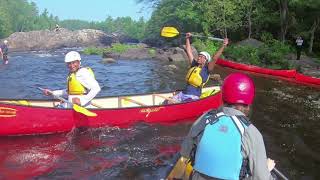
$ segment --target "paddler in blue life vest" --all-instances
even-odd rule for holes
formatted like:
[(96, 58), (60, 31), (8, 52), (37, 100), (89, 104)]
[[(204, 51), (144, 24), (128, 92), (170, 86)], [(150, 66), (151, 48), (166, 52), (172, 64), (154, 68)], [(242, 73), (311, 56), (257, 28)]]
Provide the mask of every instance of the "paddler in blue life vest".
[[(51, 92), (56, 96), (63, 96), (68, 97), (68, 101), (81, 106), (86, 107), (92, 108), (95, 106), (91, 105), (91, 100), (99, 93), (101, 89), (98, 83), (95, 78), (94, 74), (91, 68), (87, 67), (81, 67), (81, 57), (79, 53), (75, 51), (71, 51), (66, 54), (65, 58), (65, 62), (69, 70), (69, 75), (67, 79), (67, 89), (61, 90), (56, 90)], [(71, 108), (70, 105), (71, 104), (63, 103), (62, 102), (61, 107), (66, 108)], [(49, 89), (44, 89), (44, 95), (50, 95)]]
[(270, 172), (275, 167), (275, 162), (267, 157), (263, 137), (256, 127), (248, 120), (248, 118), (255, 95), (255, 89), (253, 81), (247, 75), (240, 73), (233, 73), (226, 77), (222, 86), (222, 97), (225, 105), (217, 110), (211, 110), (200, 117), (192, 126), (187, 136), (182, 144), (181, 153), (182, 157), (190, 158), (193, 166), (192, 180), (207, 180), (218, 179), (233, 180), (242, 179), (265, 180), (275, 179)]
[(190, 39), (192, 35), (191, 33), (186, 33), (186, 50), (188, 58), (188, 61), (190, 65), (190, 68), (185, 78), (187, 83), (187, 85), (185, 89), (181, 92), (174, 96), (172, 98), (174, 102), (183, 102), (195, 100), (199, 99), (201, 95), (203, 86), (208, 82), (210, 74), (209, 73), (213, 71), (215, 64), (217, 60), (221, 55), (224, 50), (224, 49), (228, 44), (228, 39), (226, 38), (224, 39), (223, 44), (219, 50), (214, 54), (213, 58), (211, 58), (211, 55), (207, 52), (203, 51), (199, 53), (197, 59), (195, 59), (192, 50), (190, 42)]

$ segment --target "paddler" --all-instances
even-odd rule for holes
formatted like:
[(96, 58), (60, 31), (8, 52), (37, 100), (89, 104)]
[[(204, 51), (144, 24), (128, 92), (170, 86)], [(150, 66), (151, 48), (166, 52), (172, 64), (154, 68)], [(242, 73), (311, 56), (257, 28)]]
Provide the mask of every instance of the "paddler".
[[(86, 107), (92, 108), (91, 101), (100, 91), (101, 89), (98, 83), (95, 78), (94, 74), (91, 68), (87, 67), (81, 67), (81, 57), (79, 53), (75, 51), (69, 51), (65, 56), (65, 62), (69, 70), (69, 75), (67, 79), (67, 89), (61, 90), (56, 90), (51, 92), (56, 96), (63, 96), (68, 97), (68, 101), (81, 106)], [(64, 108), (71, 108), (70, 105), (71, 104), (63, 103), (59, 105)], [(44, 89), (43, 91), (45, 95), (50, 95), (50, 89)]]
[(228, 44), (228, 39), (226, 38), (224, 39), (223, 44), (219, 50), (214, 54), (212, 58), (211, 59), (211, 55), (207, 52), (203, 51), (198, 54), (198, 56), (196, 60), (193, 54), (191, 46), (190, 41), (192, 35), (189, 31), (189, 33), (186, 33), (186, 50), (188, 58), (188, 62), (190, 66), (190, 68), (185, 78), (187, 83), (187, 85), (185, 89), (181, 92), (174, 96), (172, 98), (174, 102), (183, 102), (195, 100), (199, 99), (201, 95), (203, 86), (208, 82), (209, 78), (209, 73), (213, 71), (216, 62), (223, 52), (225, 48)]
[(211, 110), (200, 117), (192, 126), (189, 133), (182, 144), (181, 155), (190, 159), (193, 166), (192, 180), (199, 180), (228, 179), (232, 180), (241, 179), (267, 180), (274, 179), (270, 172), (275, 166), (275, 162), (267, 157), (263, 137), (256, 127), (249, 121), (248, 117), (250, 113), (255, 94), (255, 89), (253, 81), (247, 75), (240, 73), (233, 73), (226, 77), (222, 86), (222, 97), (225, 105), (217, 110)]

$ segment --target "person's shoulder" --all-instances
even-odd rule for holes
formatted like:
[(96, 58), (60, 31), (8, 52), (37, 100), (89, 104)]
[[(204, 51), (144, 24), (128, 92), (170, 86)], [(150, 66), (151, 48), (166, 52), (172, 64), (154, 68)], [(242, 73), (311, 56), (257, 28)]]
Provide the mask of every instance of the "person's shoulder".
[(262, 137), (262, 135), (258, 129), (252, 124), (250, 124), (245, 130), (245, 134), (246, 132), (248, 136), (255, 137)]
[(80, 74), (78, 75), (83, 75), (90, 74), (90, 70), (86, 67), (82, 67), (77, 71), (77, 75)]

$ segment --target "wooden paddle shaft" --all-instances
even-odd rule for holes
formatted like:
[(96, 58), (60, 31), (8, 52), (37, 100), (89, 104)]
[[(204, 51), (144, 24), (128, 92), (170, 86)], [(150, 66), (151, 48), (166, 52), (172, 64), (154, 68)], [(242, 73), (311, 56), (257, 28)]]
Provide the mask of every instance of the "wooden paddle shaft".
[(91, 105), (92, 105), (99, 108), (105, 108), (103, 106), (91, 101)]
[(154, 96), (157, 96), (165, 99), (173, 103), (179, 103), (179, 102), (169, 97), (166, 97), (162, 95), (158, 94), (154, 94)]
[(276, 168), (274, 166), (273, 171), (284, 180), (288, 180), (288, 178)]
[(127, 97), (121, 97), (121, 99), (134, 103), (142, 106), (146, 106), (146, 104), (140, 102), (129, 98)]

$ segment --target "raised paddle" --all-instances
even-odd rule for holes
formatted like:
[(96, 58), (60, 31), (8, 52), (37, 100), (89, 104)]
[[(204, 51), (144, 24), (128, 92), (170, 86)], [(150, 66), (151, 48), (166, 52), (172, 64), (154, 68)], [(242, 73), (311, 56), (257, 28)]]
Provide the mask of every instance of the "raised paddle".
[[(166, 26), (161, 29), (161, 33), (160, 33), (162, 37), (166, 37), (170, 38), (175, 37), (181, 34), (187, 34), (185, 33), (180, 33), (177, 28), (169, 26)], [(208, 39), (218, 41), (223, 41), (223, 39), (214, 37), (206, 36), (196, 35), (192, 34), (193, 37), (207, 38)]]
[[(52, 91), (48, 90), (47, 90), (53, 97), (62, 101), (68, 104), (72, 105), (72, 107), (75, 111), (90, 117), (94, 117), (98, 115), (97, 114), (93, 112), (92, 112), (87, 109), (76, 104), (72, 103), (65, 99), (59, 96), (54, 95)], [(40, 89), (42, 91), (44, 91), (44, 89), (39, 87), (37, 88)]]

